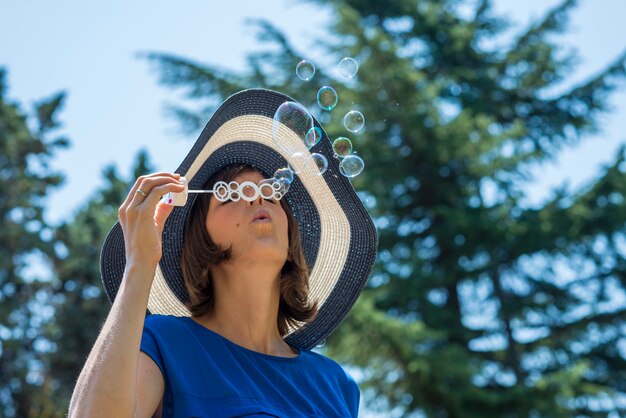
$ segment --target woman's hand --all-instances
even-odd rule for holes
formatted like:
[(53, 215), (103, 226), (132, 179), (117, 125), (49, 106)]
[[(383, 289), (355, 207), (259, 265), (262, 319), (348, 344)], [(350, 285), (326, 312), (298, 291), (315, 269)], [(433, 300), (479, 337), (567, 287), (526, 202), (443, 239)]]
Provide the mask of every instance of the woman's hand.
[[(161, 197), (169, 192), (178, 193), (184, 191), (184, 185), (179, 182), (180, 175), (168, 173), (155, 173), (138, 178), (118, 212), (119, 219), (124, 235), (126, 255), (126, 269), (124, 277), (110, 312), (78, 379), (71, 399), (69, 417), (132, 417), (134, 413), (147, 409), (155, 410), (163, 394), (163, 380), (154, 379), (159, 370), (152, 362), (157, 373), (150, 373), (150, 383), (146, 383), (145, 358), (140, 369), (140, 345), (150, 290), (156, 267), (162, 255), (162, 233), (166, 220), (172, 211), (173, 207), (161, 202)], [(137, 402), (143, 402), (138, 409)]]
[(162, 256), (162, 234), (165, 223), (174, 208), (160, 201), (163, 195), (169, 192), (178, 193), (184, 191), (184, 186), (179, 180), (181, 175), (161, 172), (139, 177), (130, 191), (126, 199), (118, 211), (118, 216), (124, 235), (127, 267), (132, 266), (139, 266), (151, 268), (155, 268)]

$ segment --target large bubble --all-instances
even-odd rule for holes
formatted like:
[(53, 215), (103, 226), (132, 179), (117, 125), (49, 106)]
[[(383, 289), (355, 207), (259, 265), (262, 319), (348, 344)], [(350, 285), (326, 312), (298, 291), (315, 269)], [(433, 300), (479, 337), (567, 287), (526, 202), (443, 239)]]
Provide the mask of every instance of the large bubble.
[(352, 145), (351, 141), (347, 138), (343, 137), (339, 137), (334, 140), (332, 144), (333, 150), (336, 155), (340, 157), (346, 157), (352, 153)]
[(338, 71), (343, 77), (350, 78), (354, 77), (358, 71), (359, 67), (357, 61), (350, 57), (345, 57), (338, 63)]
[(341, 174), (347, 177), (355, 177), (363, 171), (364, 167), (364, 162), (359, 156), (352, 154), (354, 155), (349, 155), (342, 159), (339, 165), (339, 167)]
[(290, 129), (304, 143), (306, 143), (306, 138), (313, 126), (313, 118), (308, 110), (300, 104), (295, 102), (285, 102), (279, 106), (274, 116), (272, 133), (274, 141), (279, 148), (285, 151), (294, 151), (295, 153), (296, 148), (294, 144), (290, 144), (288, 138), (288, 132), (285, 131), (285, 127)]
[(345, 115), (343, 120), (344, 126), (348, 131), (355, 133), (359, 131), (364, 127), (365, 121), (364, 115), (360, 111), (352, 110)]
[(333, 109), (337, 105), (338, 101), (338, 96), (336, 92), (332, 87), (328, 86), (324, 86), (320, 88), (317, 94), (317, 101), (319, 106), (323, 109), (329, 111)]
[[(312, 142), (315, 134), (313, 122), (313, 118), (307, 109), (298, 103), (294, 102), (285, 102), (279, 106), (274, 116), (272, 130), (272, 134), (274, 142), (284, 153), (292, 170), (297, 174), (304, 168), (308, 159), (303, 157), (302, 152), (303, 146), (310, 148)], [(295, 133), (296, 138), (292, 137)]]
[(315, 66), (312, 62), (306, 60), (302, 60), (297, 64), (296, 69), (296, 74), (298, 78), (304, 81), (307, 81), (314, 77), (316, 71)]

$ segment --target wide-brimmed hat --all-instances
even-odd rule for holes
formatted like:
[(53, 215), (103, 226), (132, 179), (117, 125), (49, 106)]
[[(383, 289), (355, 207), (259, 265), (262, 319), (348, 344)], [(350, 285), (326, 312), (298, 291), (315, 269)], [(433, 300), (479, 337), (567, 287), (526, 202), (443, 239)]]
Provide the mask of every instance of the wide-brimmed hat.
[[(274, 116), (281, 105), (295, 100), (281, 93), (262, 89), (250, 89), (231, 95), (217, 110), (176, 172), (187, 178), (189, 190), (200, 189), (211, 176), (227, 166), (242, 164), (251, 165), (269, 178), (280, 168), (287, 167), (292, 149), (300, 152), (299, 158), (316, 152), (327, 157), (328, 169), (321, 175), (315, 164), (308, 164), (295, 177), (284, 197), (298, 223), (305, 257), (310, 269), (309, 297), (318, 303), (318, 313), (313, 320), (292, 330), (285, 338), (288, 343), (301, 349), (310, 349), (328, 336), (345, 317), (357, 299), (368, 279), (376, 256), (377, 234), (371, 218), (355, 192), (348, 178), (341, 174), (339, 164), (327, 135), (317, 120), (312, 120), (323, 138), (309, 150), (301, 138), (288, 125), (278, 126)], [(191, 194), (186, 205), (174, 208), (164, 227), (162, 258), (157, 268), (148, 303), (148, 313), (190, 316), (185, 304), (188, 299), (180, 266), (185, 222), (197, 195)], [(108, 298), (113, 302), (122, 281), (125, 265), (124, 233), (117, 222), (108, 234), (101, 253), (101, 270), (103, 282)], [(277, 135), (281, 135), (278, 139), (289, 146), (277, 146)]]

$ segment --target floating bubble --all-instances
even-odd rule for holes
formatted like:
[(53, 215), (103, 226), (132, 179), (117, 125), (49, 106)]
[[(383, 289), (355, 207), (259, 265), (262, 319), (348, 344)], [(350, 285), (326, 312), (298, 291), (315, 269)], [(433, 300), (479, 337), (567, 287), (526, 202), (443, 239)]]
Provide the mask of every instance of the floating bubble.
[(310, 80), (314, 75), (316, 70), (315, 65), (311, 62), (306, 60), (302, 60), (297, 64), (296, 69), (296, 74), (298, 78), (304, 81)]
[(341, 157), (346, 157), (352, 153), (352, 145), (351, 141), (347, 138), (343, 137), (339, 137), (332, 142), (333, 151), (336, 153), (335, 154)]
[(359, 156), (355, 155), (349, 155), (344, 158), (340, 161), (339, 167), (341, 174), (347, 177), (355, 177), (363, 171), (364, 167), (364, 162)]
[(303, 171), (307, 164), (309, 160), (309, 155), (301, 152), (294, 152), (288, 159), (289, 167), (293, 173), (298, 174)]
[(365, 120), (364, 116), (360, 111), (352, 110), (345, 115), (343, 120), (344, 126), (348, 131), (355, 133), (361, 130), (365, 124)]
[(294, 173), (291, 168), (287, 167), (283, 168), (281, 168), (275, 171), (275, 172), (273, 176), (276, 180), (280, 180), (283, 179), (290, 184), (293, 180), (294, 176)]
[(291, 183), (286, 180), (287, 179), (281, 178), (283, 179), (278, 179), (278, 182), (276, 187), (274, 187), (275, 192), (274, 190), (273, 198), (275, 199), (279, 199), (287, 193), (290, 187)]
[(332, 87), (328, 86), (324, 86), (319, 89), (317, 96), (317, 101), (319, 106), (323, 109), (329, 111), (333, 109), (337, 105), (338, 101), (338, 96), (336, 92)]
[(306, 146), (310, 149), (320, 141), (322, 137), (322, 131), (319, 127), (315, 126), (316, 127), (311, 128), (307, 134), (304, 141)]
[(357, 61), (350, 57), (345, 57), (339, 62), (338, 67), (339, 73), (344, 77), (348, 78), (352, 78), (358, 71), (359, 67)]
[(312, 153), (311, 156), (311, 160), (314, 162), (318, 169), (320, 175), (325, 173), (328, 167), (328, 162), (327, 158), (323, 155), (318, 153)]
[(298, 146), (290, 140), (290, 134), (285, 128), (291, 130), (303, 143), (307, 143), (307, 135), (313, 127), (313, 118), (307, 109), (298, 103), (294, 102), (285, 102), (279, 106), (274, 116), (272, 128), (272, 132), (274, 143), (289, 156), (298, 150)]

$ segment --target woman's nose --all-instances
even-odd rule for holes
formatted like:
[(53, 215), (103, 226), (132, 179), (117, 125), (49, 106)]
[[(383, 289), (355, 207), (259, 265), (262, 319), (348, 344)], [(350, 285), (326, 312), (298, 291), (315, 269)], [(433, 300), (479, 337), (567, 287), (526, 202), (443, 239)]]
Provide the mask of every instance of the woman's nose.
[(249, 202), (251, 206), (255, 204), (256, 203), (259, 205), (263, 206), (264, 204), (264, 200), (265, 200), (260, 194), (257, 198)]

